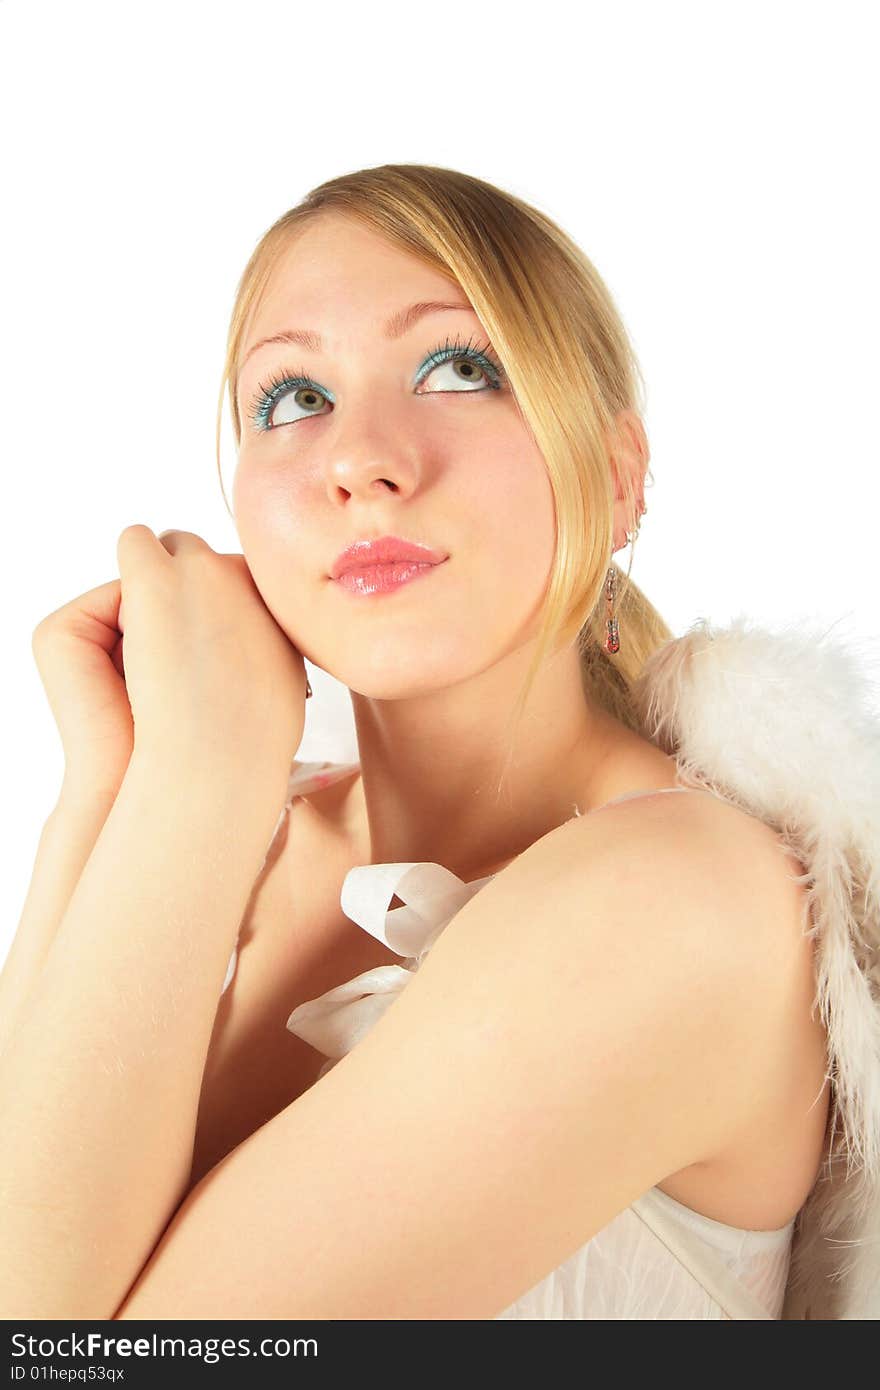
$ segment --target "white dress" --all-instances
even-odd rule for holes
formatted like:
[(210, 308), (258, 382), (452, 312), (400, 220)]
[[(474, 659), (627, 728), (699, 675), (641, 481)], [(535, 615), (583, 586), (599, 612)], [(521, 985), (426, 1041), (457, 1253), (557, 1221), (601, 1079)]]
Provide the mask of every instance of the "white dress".
[[(733, 1227), (698, 1213), (654, 1186), (621, 1212), (558, 1267), (497, 1315), (495, 1319), (780, 1319), (786, 1288), (795, 1218), (778, 1230), (752, 1231)], [(358, 865), (345, 876), (340, 901), (345, 915), (402, 957), (402, 964), (376, 967), (292, 1010), (286, 1027), (326, 1056), (318, 1080), (363, 1037), (411, 979), (431, 945), (458, 910), (495, 875), (466, 883), (440, 865), (432, 863)], [(276, 827), (276, 834), (293, 799), (351, 774), (359, 764), (294, 763), (285, 804)], [(222, 990), (226, 989), (234, 976), (237, 954), (234, 949)], [(396, 894), (404, 905), (392, 910), (387, 906)], [(613, 800), (619, 801), (656, 792), (637, 792)], [(676, 786), (667, 792), (698, 789)]]

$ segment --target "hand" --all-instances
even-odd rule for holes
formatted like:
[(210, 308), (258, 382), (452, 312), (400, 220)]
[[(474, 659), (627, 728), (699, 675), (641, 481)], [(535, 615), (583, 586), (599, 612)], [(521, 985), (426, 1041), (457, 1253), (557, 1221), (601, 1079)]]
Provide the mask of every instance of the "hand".
[(303, 658), (266, 608), (243, 555), (217, 553), (199, 535), (184, 531), (165, 531), (157, 538), (148, 526), (134, 525), (124, 529), (116, 543), (122, 593), (118, 625), (123, 632), (124, 673), (133, 720), (136, 755), (165, 762), (196, 757), (228, 765), (231, 757), (247, 769), (274, 769), (285, 776), (302, 739), (305, 720), (306, 671)]
[(113, 803), (130, 762), (134, 736), (132, 716), (123, 673), (119, 616), (121, 589), (119, 578), (84, 593), (42, 619), (32, 634), (32, 651), (62, 742), (65, 758), (64, 784), (76, 797), (98, 795)]

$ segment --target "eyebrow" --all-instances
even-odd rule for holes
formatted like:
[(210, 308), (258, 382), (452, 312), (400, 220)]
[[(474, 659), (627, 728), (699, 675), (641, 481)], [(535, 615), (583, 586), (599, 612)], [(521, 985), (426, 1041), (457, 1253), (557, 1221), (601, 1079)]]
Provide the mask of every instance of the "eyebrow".
[[(464, 311), (476, 313), (470, 303), (440, 301), (418, 301), (398, 311), (389, 318), (384, 327), (384, 336), (391, 341), (403, 336), (425, 315), (442, 311)], [(260, 340), (250, 348), (241, 363), (241, 369), (253, 353), (268, 344), (294, 344), (316, 352), (322, 349), (322, 336), (311, 329), (287, 330)]]

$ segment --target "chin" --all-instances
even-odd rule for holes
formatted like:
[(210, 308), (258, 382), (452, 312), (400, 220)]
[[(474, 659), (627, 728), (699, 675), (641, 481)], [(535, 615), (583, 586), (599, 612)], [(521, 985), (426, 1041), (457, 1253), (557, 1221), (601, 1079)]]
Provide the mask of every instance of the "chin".
[(423, 673), (417, 676), (414, 672), (411, 676), (401, 675), (394, 677), (373, 677), (352, 675), (347, 679), (341, 675), (337, 676), (347, 686), (351, 693), (373, 700), (400, 700), (413, 699), (434, 693), (439, 689), (445, 688), (451, 682), (445, 681), (433, 682), (425, 679)]

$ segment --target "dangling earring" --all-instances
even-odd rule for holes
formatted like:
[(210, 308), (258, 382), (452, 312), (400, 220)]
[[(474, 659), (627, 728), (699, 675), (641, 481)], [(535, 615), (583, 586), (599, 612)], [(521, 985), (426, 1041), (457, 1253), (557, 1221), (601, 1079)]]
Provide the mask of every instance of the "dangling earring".
[[(618, 593), (617, 583), (618, 579), (618, 573), (616, 567), (612, 565), (607, 572), (605, 582), (606, 614), (606, 635), (603, 647), (608, 654), (617, 654), (620, 649), (618, 618), (614, 613), (614, 606)], [(641, 513), (631, 537), (627, 531), (625, 544), (635, 540), (639, 533), (641, 516), (647, 513), (647, 507), (642, 503)]]
[(305, 698), (307, 699), (311, 697), (313, 693), (307, 676), (306, 678), (306, 694)]
[(617, 575), (615, 567), (611, 566), (607, 571), (605, 583), (606, 613), (606, 635), (604, 645), (605, 651), (610, 654), (618, 653), (619, 649), (619, 639), (618, 620), (613, 611), (613, 607), (617, 592)]

